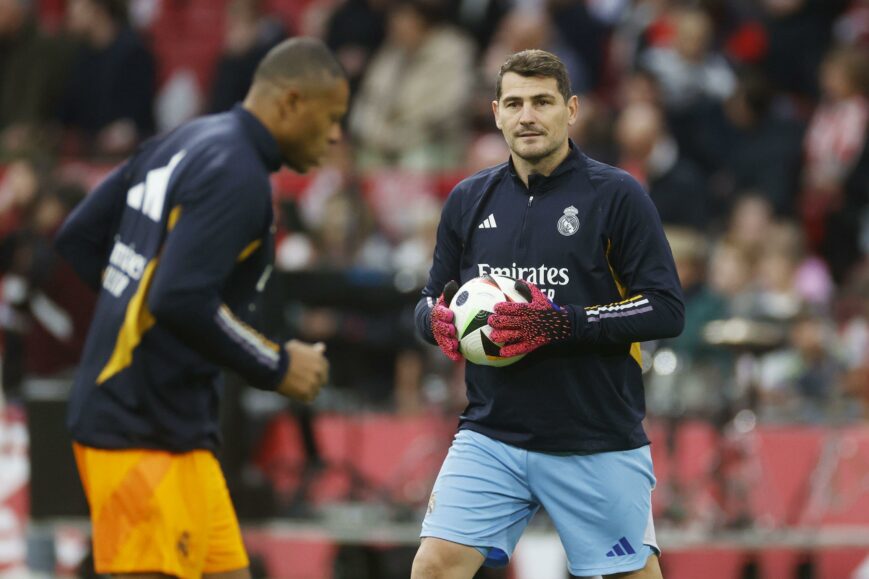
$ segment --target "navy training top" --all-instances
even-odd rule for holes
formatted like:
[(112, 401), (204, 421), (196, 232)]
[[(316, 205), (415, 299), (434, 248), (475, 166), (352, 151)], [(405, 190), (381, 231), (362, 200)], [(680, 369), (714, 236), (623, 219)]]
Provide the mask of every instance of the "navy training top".
[(202, 448), (215, 449), (220, 443), (218, 420), (221, 366), (235, 371), (256, 387), (275, 389), (285, 373), (289, 359), (283, 347), (259, 334), (239, 319), (263, 285), (271, 268), (273, 241), (270, 174), (282, 165), (277, 143), (261, 122), (239, 105), (230, 112), (196, 119), (164, 136), (147, 141), (131, 158), (111, 173), (71, 214), (57, 235), (56, 247), (83, 279), (99, 292), (96, 309), (69, 403), (68, 422), (74, 441), (98, 448), (153, 448), (179, 452)]
[(588, 158), (571, 143), (568, 157), (547, 177), (534, 173), (527, 188), (508, 162), (483, 171), (458, 183), (443, 207), (429, 279), (416, 309), (416, 325), (422, 336), (433, 344), (429, 311), (450, 279), (463, 283), (482, 274), (498, 274), (530, 281), (567, 309), (574, 327), (574, 339), (540, 348), (513, 365), (499, 368), (467, 363), (465, 375), (469, 403), (460, 417), (459, 428), (473, 430), (512, 445), (536, 451), (590, 453), (633, 449), (649, 443), (642, 425), (645, 409), (639, 342), (679, 335), (685, 318), (682, 294), (672, 255), (656, 210), (646, 191), (626, 172)]

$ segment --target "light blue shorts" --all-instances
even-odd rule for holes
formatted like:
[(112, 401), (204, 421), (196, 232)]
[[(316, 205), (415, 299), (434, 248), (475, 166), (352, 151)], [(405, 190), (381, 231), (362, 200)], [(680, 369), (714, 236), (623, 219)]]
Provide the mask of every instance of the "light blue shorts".
[(469, 430), (458, 432), (436, 480), (420, 536), (438, 538), (476, 548), (486, 557), (485, 566), (506, 565), (523, 531), (541, 505), (553, 522), (566, 552), (571, 574), (584, 577), (632, 571), (643, 568), (650, 554), (660, 552), (656, 543), (651, 511), (651, 492), (655, 483), (649, 447), (588, 455), (563, 455), (529, 451), (503, 443)]

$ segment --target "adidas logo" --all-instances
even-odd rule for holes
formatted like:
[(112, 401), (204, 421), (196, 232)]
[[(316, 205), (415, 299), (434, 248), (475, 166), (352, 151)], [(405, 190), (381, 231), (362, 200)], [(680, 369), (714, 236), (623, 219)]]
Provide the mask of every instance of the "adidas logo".
[(480, 228), (496, 228), (497, 226), (493, 212), (477, 227)]
[(625, 537), (619, 538), (619, 540), (606, 555), (606, 557), (614, 557), (619, 556), (632, 555), (636, 553), (634, 549)]

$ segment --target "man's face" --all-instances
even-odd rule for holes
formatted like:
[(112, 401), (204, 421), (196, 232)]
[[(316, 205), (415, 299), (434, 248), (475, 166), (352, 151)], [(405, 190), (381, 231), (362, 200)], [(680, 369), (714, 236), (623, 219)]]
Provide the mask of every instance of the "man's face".
[(328, 83), (319, 89), (307, 91), (298, 97), (294, 114), (287, 117), (288, 125), (284, 134), (277, 139), (281, 149), (284, 163), (293, 170), (302, 173), (313, 167), (319, 166), (328, 152), (329, 146), (339, 142), (342, 135), (341, 122), (347, 111), (349, 94), (348, 82), (342, 78)]
[(547, 77), (526, 77), (509, 71), (502, 78), (502, 90), (500, 100), (492, 102), (497, 127), (501, 130), (511, 151), (517, 156), (531, 163), (535, 163), (557, 152), (568, 141), (568, 127), (575, 122), (578, 108), (577, 96), (572, 96), (566, 103), (558, 88), (556, 79)]

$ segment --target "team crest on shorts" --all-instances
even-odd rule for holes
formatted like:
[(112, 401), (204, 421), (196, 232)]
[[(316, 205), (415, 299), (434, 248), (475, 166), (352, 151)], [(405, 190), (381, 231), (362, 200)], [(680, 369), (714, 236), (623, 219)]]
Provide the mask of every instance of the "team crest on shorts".
[(578, 217), (578, 211), (575, 206), (570, 206), (564, 209), (564, 215), (558, 220), (557, 225), (558, 232), (564, 236), (572, 236), (578, 231), (580, 224)]
[(178, 540), (176, 544), (176, 548), (181, 556), (185, 559), (189, 557), (190, 553), (190, 533), (185, 530), (179, 536)]
[(430, 496), (430, 497), (427, 508), (427, 514), (431, 514), (433, 511), (435, 507), (436, 503), (436, 491), (433, 491)]

